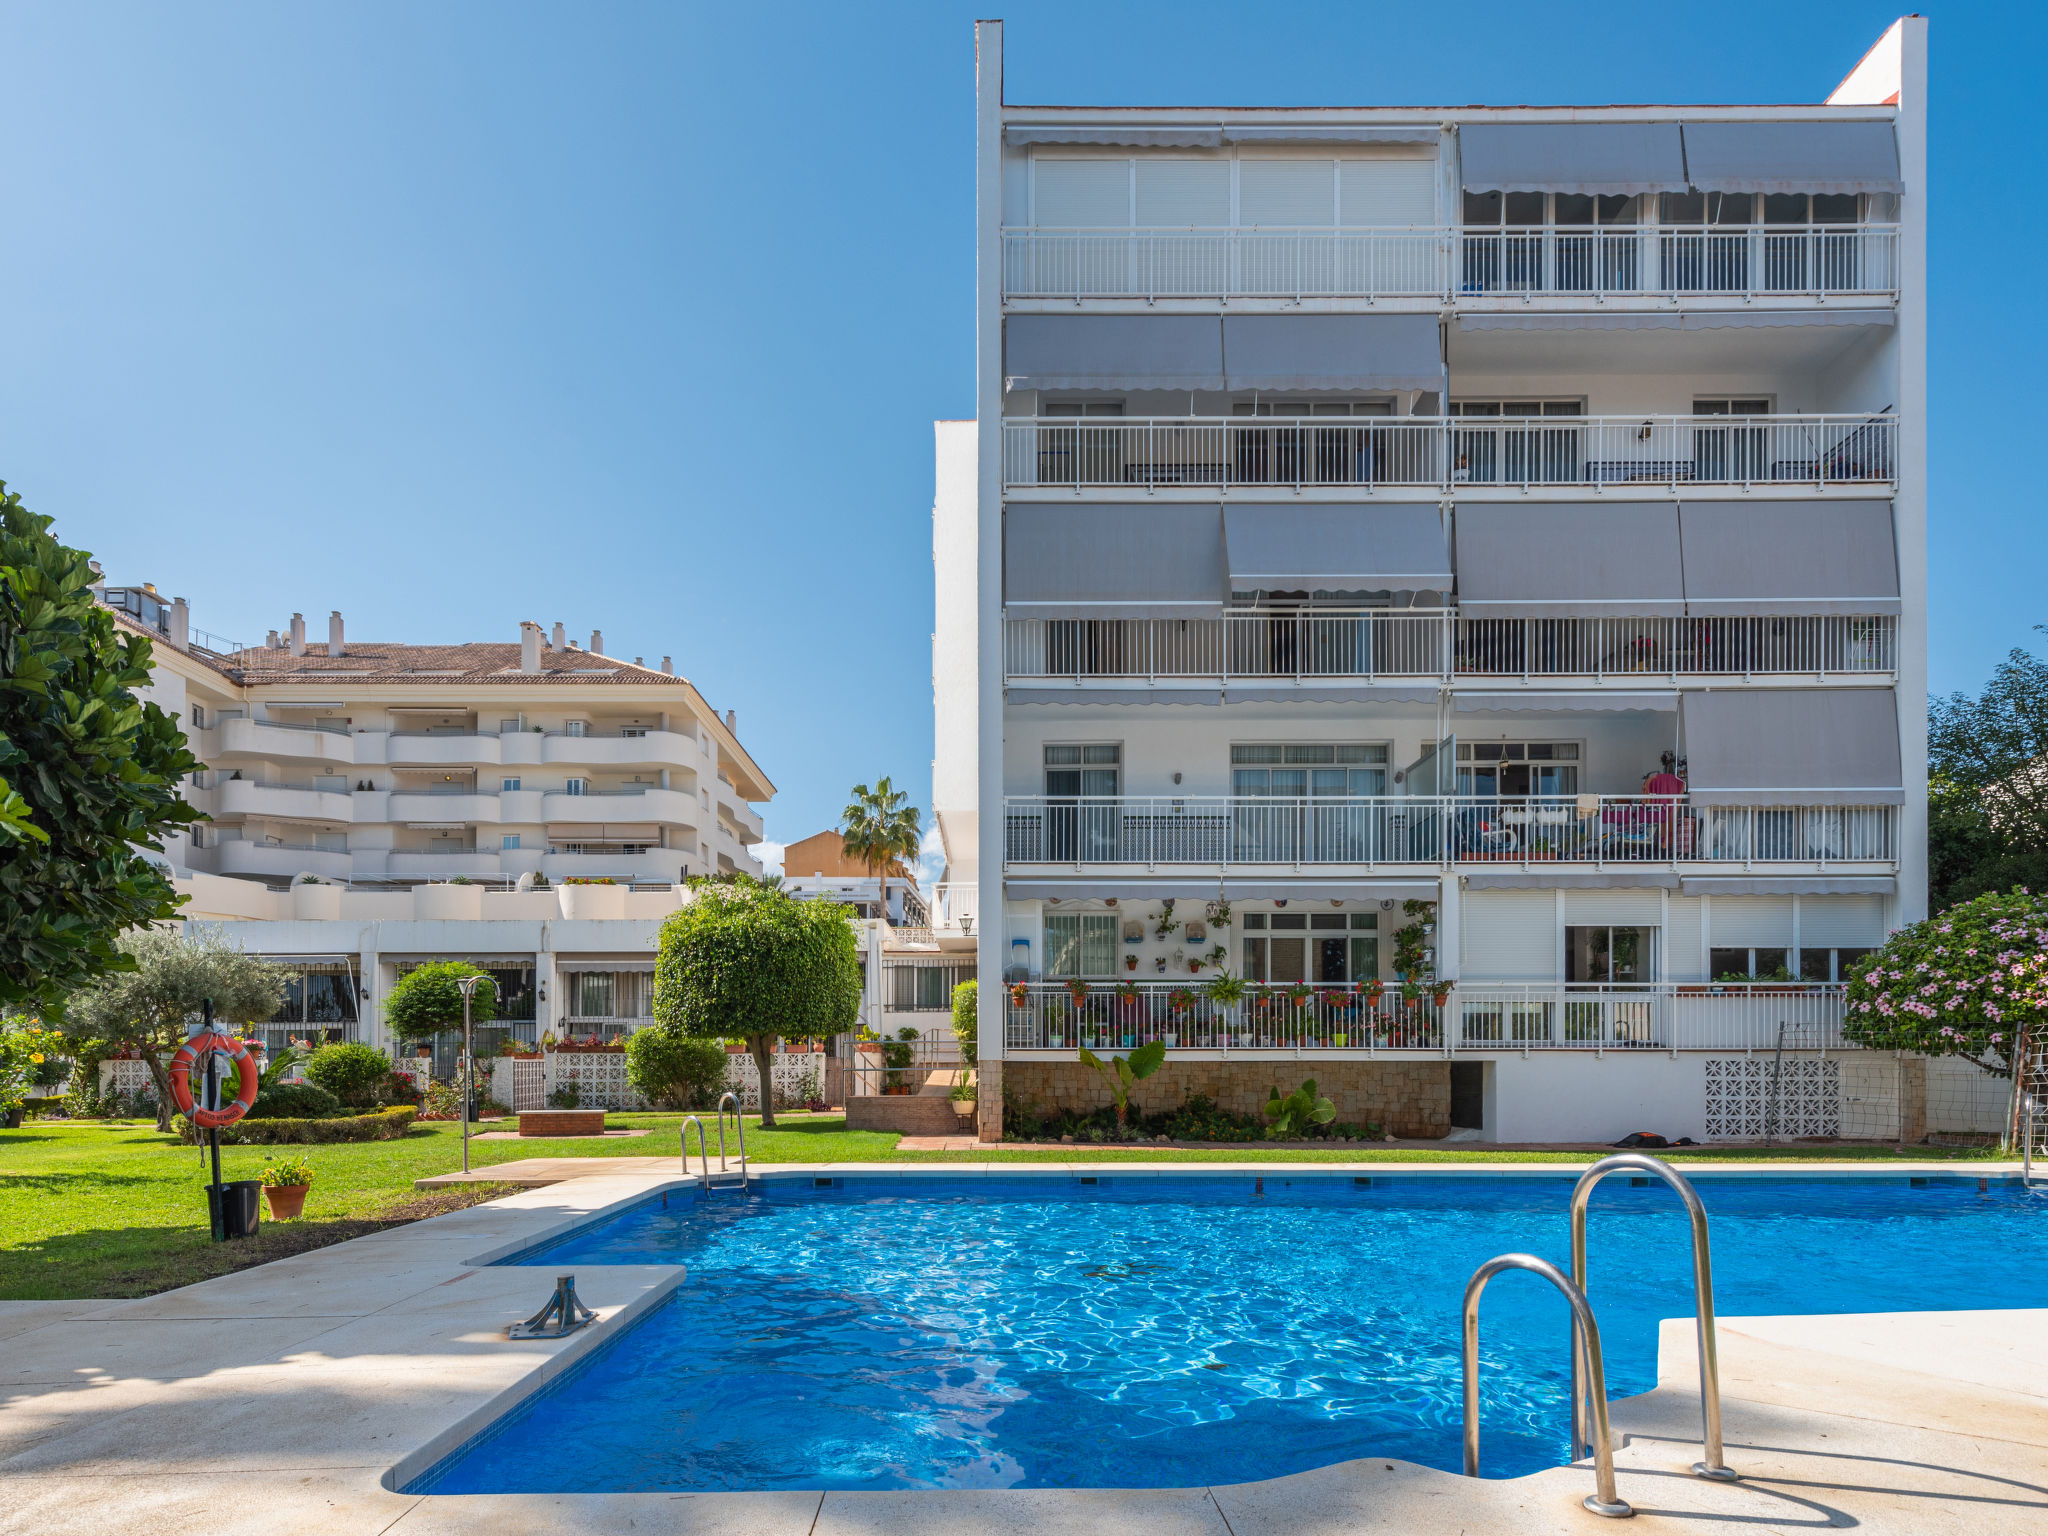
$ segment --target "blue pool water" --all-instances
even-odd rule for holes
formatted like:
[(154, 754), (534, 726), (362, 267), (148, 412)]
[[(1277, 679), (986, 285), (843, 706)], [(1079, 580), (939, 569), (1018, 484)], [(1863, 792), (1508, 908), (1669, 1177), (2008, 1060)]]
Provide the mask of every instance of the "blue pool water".
[[(422, 1492), (1205, 1485), (1278, 1476), (1373, 1453), (1456, 1470), (1462, 1412), (1457, 1317), (1464, 1282), (1485, 1258), (1520, 1249), (1566, 1264), (1569, 1176), (1382, 1176), (1119, 1178), (1107, 1171), (1094, 1183), (995, 1178), (776, 1183), (758, 1195), (673, 1193), (515, 1261), (557, 1272), (606, 1263), (685, 1263), (690, 1276), (674, 1298), (412, 1485)], [(2048, 1306), (2048, 1198), (1977, 1177), (1703, 1178), (1697, 1181), (1711, 1218), (1718, 1308), (1723, 1315)], [(1594, 1197), (1589, 1293), (1604, 1335), (1611, 1397), (1654, 1385), (1657, 1320), (1692, 1312), (1686, 1226), (1673, 1193), (1612, 1176)], [(1484, 1473), (1510, 1476), (1560, 1462), (1565, 1452), (1566, 1309), (1536, 1276), (1509, 1273), (1490, 1285), (1481, 1316)]]

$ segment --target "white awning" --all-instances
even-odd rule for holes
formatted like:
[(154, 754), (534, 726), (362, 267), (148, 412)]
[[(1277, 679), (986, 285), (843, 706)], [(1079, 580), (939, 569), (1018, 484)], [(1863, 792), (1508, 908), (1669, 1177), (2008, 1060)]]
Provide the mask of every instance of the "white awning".
[(1215, 315), (1102, 314), (1014, 314), (1003, 323), (1005, 388), (1011, 390), (1137, 390), (1216, 391), (1224, 389), (1223, 324)]
[(1004, 140), (1011, 146), (1048, 145), (1087, 145), (1184, 148), (1218, 147), (1223, 141), (1223, 130), (1216, 126), (1156, 127), (1108, 125), (1103, 126), (1027, 125), (1013, 124), (1005, 129)]
[(630, 973), (649, 974), (655, 970), (657, 963), (654, 959), (637, 959), (625, 960), (558, 957), (558, 969), (565, 974), (612, 973)]
[(1689, 332), (1726, 328), (1765, 328), (1815, 326), (1891, 326), (1897, 322), (1894, 310), (1879, 308), (1847, 308), (1824, 306), (1781, 310), (1757, 310), (1739, 309), (1687, 311), (1681, 318), (1681, 328)]
[(1688, 791), (1693, 802), (1702, 805), (1897, 805), (1905, 803), (1895, 697), (1890, 688), (1815, 688), (1811, 689), (1735, 689), (1685, 693), (1681, 706), (1683, 747), (1689, 762)]
[(1086, 618), (1109, 617), (1204, 618), (1221, 615), (1227, 585), (1220, 507), (1169, 503), (1103, 504), (1016, 503), (1004, 513), (1004, 602), (1011, 618)]
[(1434, 144), (1441, 138), (1442, 130), (1434, 125), (1390, 126), (1351, 125), (1313, 126), (1225, 126), (1221, 132), (1225, 143), (1355, 143)]
[(1168, 880), (1147, 882), (1122, 879), (1098, 879), (1094, 880), (1013, 880), (1005, 882), (1004, 891), (1007, 898), (1017, 900), (1048, 899), (1116, 900), (1213, 899), (1218, 893), (1217, 881)]
[(1692, 186), (1707, 191), (1762, 193), (1898, 193), (1902, 188), (1895, 134), (1890, 121), (1813, 121), (1685, 123), (1683, 131), (1686, 175)]
[(1652, 192), (1684, 192), (1687, 167), (1678, 123), (1627, 123), (1473, 124), (1460, 127), (1461, 185), (1470, 192), (1529, 191), (1628, 196)]
[(1674, 313), (1649, 313), (1563, 314), (1538, 312), (1461, 314), (1458, 321), (1460, 331), (1516, 330), (1681, 330), (1681, 317)]

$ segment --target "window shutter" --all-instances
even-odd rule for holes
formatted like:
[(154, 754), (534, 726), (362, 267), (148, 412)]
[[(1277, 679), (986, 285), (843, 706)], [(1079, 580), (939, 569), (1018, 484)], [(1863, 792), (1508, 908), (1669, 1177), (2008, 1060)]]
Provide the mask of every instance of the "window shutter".
[(1158, 227), (1196, 226), (1213, 227), (1229, 225), (1229, 164), (1225, 161), (1139, 160), (1136, 165), (1136, 225)]
[(1130, 224), (1129, 165), (1128, 160), (1040, 160), (1034, 160), (1033, 223), (1041, 227), (1126, 227)]
[(1425, 160), (1342, 161), (1338, 173), (1342, 224), (1348, 226), (1433, 226), (1436, 222), (1436, 162)]
[(1282, 226), (1332, 226), (1335, 222), (1335, 162), (1330, 160), (1296, 161), (1245, 160), (1239, 163), (1239, 225)]

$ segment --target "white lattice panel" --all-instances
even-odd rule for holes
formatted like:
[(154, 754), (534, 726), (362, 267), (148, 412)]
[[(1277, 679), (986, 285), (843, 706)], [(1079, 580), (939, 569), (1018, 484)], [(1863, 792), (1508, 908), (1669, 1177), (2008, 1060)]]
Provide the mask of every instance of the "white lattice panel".
[[(777, 1107), (798, 1107), (812, 1094), (822, 1095), (825, 1056), (815, 1053), (781, 1053), (771, 1057), (770, 1079)], [(727, 1057), (726, 1088), (738, 1095), (743, 1106), (751, 1110), (759, 1110), (759, 1075), (754, 1058), (746, 1053)]]
[[(1706, 1059), (1705, 1133), (1710, 1140), (1760, 1141), (1768, 1135), (1783, 1138), (1841, 1135), (1841, 1099), (1840, 1062), (1832, 1057), (1788, 1056), (1779, 1061), (1771, 1055), (1760, 1055)], [(1774, 1076), (1776, 1085), (1775, 1115), (1772, 1105)]]
[(416, 1090), (424, 1093), (431, 1083), (431, 1058), (400, 1057), (393, 1065), (394, 1073), (406, 1078)]
[(155, 1090), (148, 1063), (139, 1059), (117, 1059), (102, 1062), (100, 1090), (102, 1094), (119, 1093), (125, 1097), (146, 1091), (153, 1097)]
[(547, 1093), (572, 1084), (577, 1088), (578, 1108), (600, 1108), (619, 1111), (646, 1109), (647, 1101), (627, 1079), (624, 1052), (554, 1052), (547, 1059)]
[(513, 1058), (509, 1063), (511, 1074), (511, 1094), (510, 1107), (516, 1112), (547, 1108), (546, 1061), (540, 1058), (528, 1059)]

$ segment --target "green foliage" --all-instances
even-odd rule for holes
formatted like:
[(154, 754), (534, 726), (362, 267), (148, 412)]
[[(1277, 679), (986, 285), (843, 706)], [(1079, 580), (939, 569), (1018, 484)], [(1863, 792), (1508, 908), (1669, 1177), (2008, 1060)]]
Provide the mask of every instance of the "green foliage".
[(349, 1113), (336, 1095), (314, 1084), (302, 1083), (260, 1087), (256, 1101), (243, 1118), (280, 1119), (321, 1119)]
[(548, 1094), (548, 1106), (553, 1109), (564, 1110), (574, 1110), (580, 1107), (580, 1089), (577, 1083), (569, 1082), (558, 1086)]
[(1111, 1094), (1118, 1126), (1126, 1124), (1130, 1091), (1136, 1082), (1154, 1074), (1164, 1063), (1166, 1047), (1156, 1040), (1134, 1050), (1128, 1057), (1114, 1056), (1106, 1063), (1084, 1047), (1079, 1052), (1080, 1061), (1103, 1076)]
[(1931, 902), (1937, 909), (2016, 886), (2048, 887), (2048, 711), (2048, 661), (2017, 648), (1994, 671), (1981, 695), (1958, 692), (1929, 702), (1929, 866)]
[[(327, 1119), (252, 1119), (246, 1116), (221, 1130), (221, 1141), (227, 1145), (329, 1144), (393, 1140), (407, 1135), (419, 1112), (410, 1105)], [(199, 1138), (187, 1117), (181, 1114), (174, 1117), (173, 1128), (185, 1145), (195, 1145)]]
[(1397, 973), (1417, 982), (1430, 980), (1427, 956), (1430, 935), (1434, 928), (1435, 903), (1412, 899), (1403, 902), (1403, 913), (1411, 920), (1394, 933), (1394, 963)]
[(978, 982), (970, 980), (957, 985), (953, 992), (951, 1022), (962, 1061), (970, 1067), (977, 1064), (978, 1038)]
[(2042, 1039), (2048, 1016), (2048, 898), (2017, 889), (2005, 894), (1978, 897), (1892, 935), (1883, 947), (1855, 965), (1848, 985), (1844, 1035), (1869, 1048), (1966, 1057), (1999, 1076), (2009, 1074), (2022, 1042)]
[(0, 1112), (10, 1111), (23, 1105), (37, 1083), (41, 1068), (59, 1059), (63, 1041), (61, 1035), (34, 1022), (10, 1022), (0, 1029)]
[(625, 1041), (627, 1079), (654, 1104), (673, 1109), (703, 1108), (715, 1103), (715, 1095), (725, 1080), (727, 1053), (721, 1042), (687, 1037), (658, 1024), (636, 1030)]
[(920, 1037), (920, 1031), (910, 1025), (900, 1028), (895, 1040), (884, 1040), (880, 1047), (885, 1067), (899, 1071), (910, 1068), (914, 1064), (915, 1044)]
[(127, 967), (120, 935), (176, 916), (178, 899), (166, 874), (146, 856), (167, 833), (202, 816), (177, 794), (180, 781), (199, 766), (175, 720), (134, 693), (150, 682), (150, 641), (119, 629), (109, 611), (92, 601), (89, 557), (50, 536), (50, 519), (30, 512), (0, 483), (0, 802), (7, 857), (0, 861), (0, 1004), (35, 1007), (56, 1023), (69, 995), (97, 975)]
[(383, 1051), (362, 1043), (338, 1042), (324, 1045), (315, 1050), (305, 1065), (305, 1075), (314, 1084), (332, 1094), (346, 1105), (366, 1105), (374, 1101), (380, 1088), (393, 1074), (393, 1064)]
[(460, 980), (473, 976), (481, 978), (474, 989), (469, 1015), (473, 1025), (488, 1023), (496, 1017), (495, 984), (488, 975), (467, 961), (452, 960), (422, 965), (400, 978), (386, 1000), (386, 1020), (395, 1035), (402, 1039), (425, 1039), (450, 1029), (460, 1029), (465, 1015)]
[(1206, 984), (1204, 990), (1211, 1001), (1219, 1008), (1228, 1009), (1236, 1006), (1242, 1002), (1246, 994), (1246, 984), (1243, 979), (1225, 970), (1218, 970)]
[(259, 1088), (265, 1092), (280, 1085), (286, 1074), (305, 1060), (309, 1053), (297, 1045), (287, 1045), (271, 1055), (259, 1077)]
[(1268, 1124), (1266, 1133), (1269, 1138), (1278, 1140), (1297, 1139), (1312, 1125), (1326, 1125), (1335, 1120), (1336, 1111), (1332, 1100), (1319, 1096), (1315, 1079), (1308, 1079), (1294, 1092), (1283, 1097), (1276, 1085), (1264, 1110)]
[(892, 863), (915, 861), (921, 850), (920, 809), (908, 803), (908, 795), (895, 789), (886, 775), (871, 789), (864, 784), (854, 786), (851, 800), (842, 814), (842, 844), (845, 855), (866, 865), (878, 877), (882, 918), (888, 918), (888, 878)]
[(310, 1161), (302, 1157), (292, 1156), (276, 1159), (266, 1156), (260, 1180), (266, 1187), (283, 1188), (310, 1186), (314, 1180), (314, 1171)]

